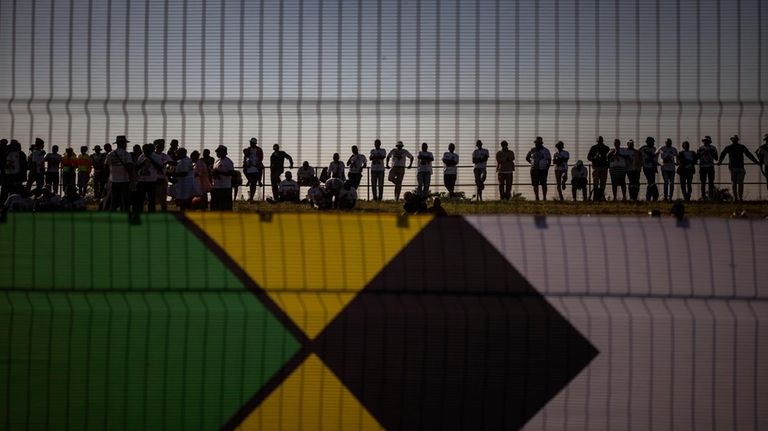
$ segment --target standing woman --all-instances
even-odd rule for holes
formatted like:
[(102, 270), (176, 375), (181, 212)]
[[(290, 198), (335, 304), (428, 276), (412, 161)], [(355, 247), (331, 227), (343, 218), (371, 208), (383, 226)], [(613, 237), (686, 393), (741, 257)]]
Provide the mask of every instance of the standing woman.
[(187, 155), (187, 150), (182, 147), (176, 150), (175, 154), (177, 158), (177, 164), (172, 175), (176, 182), (170, 187), (171, 195), (176, 201), (177, 207), (183, 210), (190, 208), (190, 202), (195, 193), (195, 182), (193, 161)]
[(212, 187), (210, 179), (210, 174), (208, 166), (205, 160), (200, 158), (200, 153), (194, 150), (191, 154), (191, 161), (193, 165), (193, 175), (195, 183), (195, 195), (200, 196), (202, 203), (202, 209), (208, 209), (208, 194)]
[(677, 172), (680, 178), (680, 183), (685, 202), (686, 201), (690, 201), (692, 193), (692, 180), (695, 173), (696, 153), (690, 150), (690, 145), (688, 141), (684, 141), (682, 144), (682, 149), (678, 154), (677, 158), (678, 164)]

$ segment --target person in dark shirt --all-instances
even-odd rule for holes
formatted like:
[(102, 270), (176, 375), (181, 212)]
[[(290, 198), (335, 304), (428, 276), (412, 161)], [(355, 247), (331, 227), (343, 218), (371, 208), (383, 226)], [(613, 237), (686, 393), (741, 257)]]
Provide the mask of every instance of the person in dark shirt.
[(591, 147), (588, 153), (588, 159), (592, 164), (593, 190), (593, 201), (601, 201), (605, 200), (605, 190), (607, 183), (608, 170), (609, 168), (608, 153), (611, 149), (606, 145), (605, 145), (603, 137), (599, 136), (597, 139), (597, 143)]
[(285, 169), (285, 160), (289, 160), (289, 169), (293, 168), (293, 158), (285, 152), (281, 150), (278, 144), (274, 144), (273, 147), (273, 152), (270, 157), (270, 178), (273, 195), (273, 198), (278, 198), (280, 178)]
[(404, 214), (418, 214), (422, 213), (427, 212), (428, 208), (425, 201), (425, 198), (416, 193), (409, 192), (404, 193), (404, 202), (403, 206)]
[(759, 162), (746, 147), (740, 143), (739, 135), (735, 135), (730, 138), (731, 143), (724, 148), (721, 153), (717, 165), (721, 165), (726, 156), (729, 156), (729, 168), (735, 201), (743, 201), (743, 195), (744, 181), (746, 172), (744, 164), (744, 158), (745, 156), (758, 165)]
[(448, 216), (447, 212), (441, 204), (441, 200), (439, 198), (435, 198), (432, 206), (428, 208), (427, 212), (432, 214), (436, 217)]
[(766, 179), (766, 185), (768, 188), (768, 134), (763, 135), (763, 143), (755, 152), (756, 155), (761, 164), (761, 171)]

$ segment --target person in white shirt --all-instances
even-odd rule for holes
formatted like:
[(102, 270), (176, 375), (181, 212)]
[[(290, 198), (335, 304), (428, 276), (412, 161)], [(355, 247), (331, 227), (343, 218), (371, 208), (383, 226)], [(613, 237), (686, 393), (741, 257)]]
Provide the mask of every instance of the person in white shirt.
[(284, 173), (285, 179), (278, 184), (278, 195), (277, 199), (267, 199), (267, 201), (271, 203), (282, 202), (299, 202), (300, 198), (300, 190), (299, 185), (296, 181), (292, 179), (292, 174), (289, 170)]
[(306, 186), (308, 187), (312, 185), (312, 180), (315, 176), (315, 169), (310, 165), (308, 161), (304, 161), (297, 171), (297, 179), (300, 186)]
[(538, 187), (541, 187), (543, 198), (546, 202), (547, 186), (547, 179), (548, 173), (552, 160), (550, 151), (543, 145), (543, 139), (539, 136), (534, 140), (535, 146), (526, 154), (526, 159), (531, 165), (531, 179), (536, 201), (540, 200)]
[(657, 156), (661, 159), (662, 163), (661, 171), (664, 182), (664, 188), (663, 192), (665, 202), (673, 199), (676, 168), (676, 163), (678, 151), (672, 145), (673, 143), (671, 139), (667, 138), (665, 142), (665, 146), (660, 148), (657, 152)]
[(388, 180), (394, 184), (395, 201), (399, 201), (403, 181), (406, 167), (405, 160), (408, 157), (409, 161), (407, 168), (411, 169), (414, 158), (408, 150), (404, 149), (404, 145), (402, 141), (397, 141), (396, 148), (390, 151), (386, 159), (386, 168), (390, 169), (390, 158), (392, 161), (392, 167), (388, 176)]
[(116, 148), (107, 155), (106, 164), (110, 171), (109, 176), (109, 180), (110, 210), (115, 211), (120, 210), (126, 212), (130, 210), (129, 206), (130, 194), (135, 186), (135, 175), (133, 157), (127, 152), (127, 144), (129, 142), (124, 135), (119, 135), (115, 140)]
[(422, 143), (421, 150), (417, 155), (418, 164), (417, 177), (417, 192), (421, 197), (426, 198), (429, 194), (429, 188), (431, 183), (432, 167), (432, 162), (434, 161), (434, 157), (432, 153), (428, 151), (428, 143)]
[(336, 178), (340, 179), (344, 182), (346, 180), (345, 171), (345, 167), (344, 163), (340, 161), (340, 157), (338, 153), (333, 153), (333, 159), (328, 168), (328, 173), (330, 178)]
[(232, 177), (234, 173), (234, 165), (231, 159), (227, 158), (227, 146), (219, 145), (215, 151), (217, 157), (212, 170), (213, 181), (211, 193), (211, 210), (218, 211), (231, 211), (233, 207), (232, 182)]
[(564, 144), (562, 141), (558, 141), (556, 145), (557, 150), (553, 156), (553, 162), (555, 166), (555, 177), (556, 179), (558, 196), (561, 201), (564, 200), (562, 192), (566, 187), (568, 172), (568, 163), (570, 156), (569, 152), (564, 149)]
[(588, 171), (582, 160), (578, 160), (576, 164), (571, 171), (571, 184), (573, 201), (577, 201), (577, 191), (580, 190), (582, 191), (583, 201), (587, 201), (587, 187), (588, 179), (587, 181)]
[(513, 151), (509, 150), (507, 141), (503, 140), (500, 144), (502, 148), (496, 154), (496, 158), (497, 164), (496, 168), (499, 185), (499, 195), (501, 200), (510, 200), (512, 195), (512, 190), (513, 178), (515, 167), (515, 155)]
[(311, 185), (307, 193), (307, 201), (315, 208), (322, 210), (329, 208), (329, 204), (327, 199), (325, 190), (321, 187), (319, 179), (317, 177), (313, 177), (311, 181)]
[(45, 155), (44, 160), (46, 164), (45, 181), (45, 185), (49, 185), (52, 192), (59, 193), (59, 178), (60, 166), (62, 158), (61, 154), (58, 153), (59, 149), (58, 145), (52, 145), (51, 152)]
[(474, 176), (475, 180), (477, 197), (478, 201), (482, 201), (482, 193), (487, 174), (487, 161), (489, 158), (489, 154), (488, 150), (483, 148), (483, 144), (481, 140), (476, 140), (476, 148), (472, 154), (472, 161), (474, 165)]
[(347, 161), (347, 165), (349, 169), (349, 178), (353, 183), (353, 188), (358, 189), (361, 182), (362, 175), (362, 171), (367, 165), (367, 160), (365, 156), (359, 153), (358, 147), (356, 145), (351, 147), (352, 154)]
[(384, 161), (387, 155), (386, 150), (381, 148), (381, 141), (377, 138), (374, 142), (374, 148), (370, 152), (369, 160), (371, 164), (370, 172), (373, 196), (373, 201), (381, 201), (383, 198), (384, 175), (385, 169)]
[(459, 155), (455, 153), (455, 147), (454, 143), (450, 143), (448, 147), (448, 151), (443, 154), (442, 161), (444, 165), (444, 184), (449, 193), (449, 197), (455, 197), (455, 186), (457, 178), (457, 166), (459, 162)]

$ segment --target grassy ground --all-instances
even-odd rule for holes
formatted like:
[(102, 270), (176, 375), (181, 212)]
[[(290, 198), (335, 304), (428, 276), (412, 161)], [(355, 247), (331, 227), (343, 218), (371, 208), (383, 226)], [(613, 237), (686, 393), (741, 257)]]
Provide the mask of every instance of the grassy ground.
[[(449, 214), (461, 215), (476, 214), (533, 214), (556, 215), (609, 215), (646, 216), (651, 210), (659, 210), (664, 215), (668, 214), (672, 204), (665, 202), (648, 203), (644, 202), (563, 202), (555, 201), (539, 202), (524, 200), (518, 200), (506, 202), (498, 201), (473, 202), (469, 201), (455, 201), (445, 200), (443, 205)], [(685, 203), (686, 214), (692, 217), (730, 217), (736, 212), (744, 211), (747, 217), (768, 217), (768, 202), (722, 203), (698, 202)], [(236, 202), (235, 211), (254, 212), (292, 212), (315, 211), (309, 205), (284, 203), (274, 204), (263, 202), (248, 203), (244, 202)], [(402, 213), (402, 202), (387, 201), (383, 202), (359, 201), (355, 211), (394, 213)]]

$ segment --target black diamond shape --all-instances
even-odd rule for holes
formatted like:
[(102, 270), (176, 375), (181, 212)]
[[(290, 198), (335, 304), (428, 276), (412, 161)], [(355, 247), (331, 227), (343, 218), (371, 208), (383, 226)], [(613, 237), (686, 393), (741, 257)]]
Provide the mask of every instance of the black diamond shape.
[(324, 361), (386, 429), (501, 429), (520, 428), (579, 373), (597, 355), (597, 350), (574, 328), (529, 284), (486, 239), (462, 218), (436, 218), (352, 301), (315, 341), (314, 348)]

